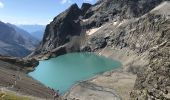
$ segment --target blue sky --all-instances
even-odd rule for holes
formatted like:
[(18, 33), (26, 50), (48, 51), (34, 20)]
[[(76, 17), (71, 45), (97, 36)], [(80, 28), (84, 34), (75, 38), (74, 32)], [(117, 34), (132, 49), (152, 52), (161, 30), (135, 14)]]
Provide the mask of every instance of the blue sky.
[(0, 0), (0, 20), (4, 22), (8, 22), (14, 24), (38, 24), (45, 25), (49, 23), (54, 17), (69, 7), (71, 4), (76, 3), (77, 3), (80, 7), (83, 2), (88, 2), (93, 4), (97, 1), (95, 0)]

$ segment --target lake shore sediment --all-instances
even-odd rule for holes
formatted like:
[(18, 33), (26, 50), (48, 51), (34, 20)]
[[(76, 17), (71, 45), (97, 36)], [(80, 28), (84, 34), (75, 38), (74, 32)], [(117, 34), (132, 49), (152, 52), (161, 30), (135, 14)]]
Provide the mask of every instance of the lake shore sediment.
[[(132, 66), (133, 68), (131, 69), (139, 68), (141, 68), (137, 65), (143, 66), (147, 64), (147, 54), (139, 55), (138, 55), (132, 51), (124, 49), (120, 50), (121, 49), (104, 48), (103, 50), (96, 52), (98, 54), (121, 62), (122, 63), (122, 67), (116, 70), (106, 72), (102, 74), (100, 74), (88, 80), (78, 83), (71, 88), (68, 92), (64, 94), (63, 98), (69, 100), (73, 100), (71, 99), (76, 98), (82, 100), (87, 100), (88, 98), (92, 98), (96, 100), (98, 99), (103, 100), (118, 100), (125, 99), (129, 98), (129, 93), (133, 88), (135, 83), (136, 77), (136, 73), (138, 69), (134, 70), (130, 70)], [(16, 83), (18, 84), (12, 88), (8, 89), (25, 95), (29, 95), (41, 98), (48, 98), (49, 100), (53, 98), (53, 94), (52, 94), (51, 90), (35, 80), (29, 77), (24, 73), (20, 73), (21, 78), (22, 76), (22, 80), (18, 80), (20, 81)], [(8, 63), (3, 61), (0, 61), (1, 62), (0, 73), (0, 79), (3, 81), (0, 81), (0, 86), (3, 87), (13, 87), (11, 86), (15, 83), (15, 79), (14, 76), (16, 75), (17, 71), (10, 69), (4, 67), (6, 66), (10, 66), (12, 65)]]
[[(114, 60), (120, 61), (122, 63), (122, 67), (118, 69), (106, 72), (102, 74), (96, 76), (88, 80), (80, 82), (75, 85), (66, 93), (65, 94), (63, 98), (68, 99), (66, 100), (71, 100), (74, 98), (82, 100), (94, 99), (95, 100), (128, 100), (130, 97), (130, 92), (128, 91), (132, 91), (136, 80), (137, 75), (136, 74), (139, 69), (148, 63), (147, 60), (147, 54), (138, 55), (138, 54), (130, 50), (126, 49), (122, 49), (122, 50), (114, 48), (115, 49), (109, 48), (104, 48), (103, 50), (96, 52), (97, 54), (110, 58)], [(131, 70), (131, 69), (135, 69), (136, 70)]]

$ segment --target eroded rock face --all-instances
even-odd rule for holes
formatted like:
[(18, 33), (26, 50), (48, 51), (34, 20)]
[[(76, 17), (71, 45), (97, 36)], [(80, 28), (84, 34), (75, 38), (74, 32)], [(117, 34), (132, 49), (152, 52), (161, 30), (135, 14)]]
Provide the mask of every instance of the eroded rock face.
[(88, 3), (83, 3), (81, 8), (82, 12), (82, 16), (84, 16), (90, 7), (92, 7), (92, 5)]
[(130, 69), (129, 71), (133, 73), (137, 73), (138, 77), (136, 81), (135, 87), (131, 94), (130, 93), (132, 99), (138, 100), (142, 100), (155, 99), (166, 100), (170, 99), (169, 94), (170, 96), (170, 88), (169, 84), (170, 80), (170, 58), (170, 44), (170, 16), (169, 18), (170, 13), (166, 11), (170, 10), (170, 4), (169, 2), (165, 2), (160, 5), (145, 15), (141, 17), (130, 20), (122, 21), (117, 23), (113, 22), (107, 25), (107, 24), (97, 32), (93, 35), (88, 37), (86, 44), (83, 49), (88, 48), (87, 50), (95, 51), (97, 50), (101, 50), (99, 43), (105, 43), (101, 41), (105, 40), (107, 45), (101, 48), (107, 47), (118, 48), (121, 50), (123, 48), (127, 48), (134, 51), (138, 54), (141, 55), (145, 53), (145, 52), (149, 52), (149, 55), (147, 55), (149, 62), (150, 63), (145, 66), (141, 66), (144, 68), (134, 71), (133, 69), (135, 68)]
[(40, 47), (37, 49), (42, 52), (49, 51), (67, 43), (70, 41), (71, 37), (75, 36), (79, 36), (81, 32), (80, 21), (78, 18), (81, 14), (81, 11), (75, 3), (74, 5), (73, 5), (68, 9), (64, 12), (59, 15), (55, 18), (54, 19), (49, 25), (47, 25), (44, 36), (43, 41), (41, 43)]
[(117, 21), (125, 19), (130, 19), (135, 17), (139, 17), (143, 15), (148, 12), (163, 1), (164, 0), (100, 0), (88, 10), (84, 17), (85, 19), (89, 19), (89, 21), (85, 24), (88, 24), (87, 27), (88, 28), (99, 26), (100, 26), (106, 22), (110, 21), (111, 20)]
[[(124, 19), (128, 19), (141, 16), (146, 13), (148, 12), (161, 2), (162, 0), (135, 0), (99, 0), (95, 5), (91, 5), (86, 3), (83, 4), (81, 8), (80, 8), (75, 4), (74, 4), (69, 8), (67, 10), (60, 14), (56, 17), (54, 19), (49, 25), (47, 25), (44, 35), (43, 41), (42, 41), (40, 46), (37, 49), (32, 55), (36, 55), (49, 52), (54, 49), (71, 42), (76, 40), (71, 38), (75, 37), (82, 37), (81, 40), (83, 40), (87, 37), (84, 37), (83, 36), (85, 35), (85, 31), (94, 27), (98, 27), (109, 21), (113, 20), (116, 21), (120, 21)], [(96, 39), (98, 44), (99, 48), (104, 47), (106, 44), (105, 40)], [(121, 44), (125, 46), (127, 45), (125, 44)], [(72, 51), (76, 51), (78, 50), (74, 50)]]

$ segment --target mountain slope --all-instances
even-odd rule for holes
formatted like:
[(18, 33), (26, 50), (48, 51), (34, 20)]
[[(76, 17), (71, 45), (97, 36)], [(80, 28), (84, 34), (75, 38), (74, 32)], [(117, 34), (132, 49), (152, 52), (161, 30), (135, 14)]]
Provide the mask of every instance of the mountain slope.
[[(140, 58), (140, 59), (134, 58), (138, 60), (133, 60), (128, 68), (126, 63), (124, 70), (133, 73), (137, 73), (137, 79), (135, 84), (134, 91), (130, 94), (133, 99), (144, 100), (155, 99), (166, 100), (170, 99), (169, 95), (170, 91), (169, 85), (170, 81), (169, 67), (170, 63), (170, 44), (170, 33), (169, 35), (170, 29), (170, 15), (169, 11), (170, 7), (170, 2), (164, 2), (152, 10), (148, 13), (138, 18), (121, 21), (116, 22), (114, 21), (103, 26), (98, 31), (93, 33), (86, 41), (87, 46), (85, 48), (91, 49), (91, 51), (97, 51), (102, 49), (101, 54), (105, 52), (108, 53), (108, 51), (104, 48), (112, 48), (112, 52), (117, 53), (112, 55), (114, 59), (116, 54), (117, 55), (121, 57), (125, 53), (127, 52), (127, 55), (129, 59), (125, 59), (129, 61), (133, 56), (133, 55), (129, 53), (132, 51), (136, 53), (137, 53)], [(114, 52), (117, 47), (119, 51), (119, 52)], [(139, 56), (145, 55), (146, 59), (146, 60), (142, 57)], [(144, 62), (140, 61), (144, 59)], [(120, 54), (118, 53), (124, 51)], [(127, 61), (123, 61), (123, 63), (125, 62)]]
[(144, 98), (145, 99), (152, 99), (169, 100), (170, 98), (170, 84), (169, 86), (170, 80), (170, 33), (170, 11), (169, 13), (170, 7), (170, 2), (168, 2), (168, 1), (161, 4), (151, 11), (150, 14), (152, 14), (151, 21), (153, 26), (151, 26), (154, 33), (155, 39), (153, 39), (155, 43), (156, 44), (151, 47), (150, 48), (149, 53), (150, 61), (148, 65), (144, 67), (144, 68), (138, 75), (134, 89), (134, 90), (132, 93), (132, 97), (138, 99)]
[(40, 41), (43, 39), (43, 34), (45, 29), (41, 30), (38, 30), (31, 33), (29, 33)]
[(7, 24), (6, 24), (2, 22), (0, 22), (0, 45), (1, 43), (0, 48), (0, 53), (1, 55), (10, 56), (23, 57), (29, 54), (30, 52), (31, 54), (31, 50), (36, 49), (34, 48), (38, 45), (38, 41), (34, 40), (33, 39), (29, 34), (29, 33), (26, 32), (10, 24), (11, 25)]
[[(84, 35), (85, 31), (89, 29), (99, 27), (105, 23), (111, 20), (118, 21), (120, 21), (124, 19), (128, 19), (138, 17), (148, 12), (156, 6), (162, 1), (165, 1), (163, 0), (136, 0), (124, 0), (120, 1), (114, 0), (103, 0), (105, 1), (100, 0), (94, 5), (87, 5), (83, 4), (82, 8), (77, 8), (79, 7), (75, 4), (73, 5), (65, 11), (56, 17), (46, 28), (43, 40), (41, 43), (40, 47), (38, 48), (36, 52), (41, 53), (45, 53), (54, 49), (71, 41), (72, 41), (72, 37), (83, 35)], [(87, 6), (86, 10), (82, 10), (83, 6)], [(71, 48), (74, 49), (74, 48), (75, 47)], [(74, 38), (73, 41), (75, 40)]]
[(37, 45), (38, 47), (39, 41), (39, 40), (34, 37), (29, 33), (22, 29), (17, 27), (17, 26), (7, 23), (7, 25), (15, 29), (16, 33), (21, 36), (22, 36), (23, 40), (24, 38), (25, 43), (22, 45), (26, 47), (24, 48), (27, 48), (29, 50), (34, 50)]
[(33, 36), (39, 40), (42, 40), (44, 31), (45, 30), (45, 26), (41, 25), (18, 25), (19, 28), (20, 26), (20, 28), (25, 30), (31, 34)]
[[(32, 56), (36, 58), (40, 58), (47, 57), (45, 58), (53, 57), (70, 52), (83, 51), (95, 52), (118, 60), (122, 62), (122, 67), (121, 71), (111, 72), (107, 75), (104, 75), (100, 77), (97, 77), (84, 83), (79, 84), (74, 87), (66, 94), (66, 98), (75, 97), (80, 99), (95, 98), (95, 96), (97, 93), (94, 89), (100, 87), (103, 89), (106, 88), (112, 89), (117, 92), (121, 99), (129, 99), (129, 95), (132, 99), (139, 100), (157, 99), (164, 100), (169, 100), (170, 90), (169, 84), (170, 82), (169, 68), (170, 62), (170, 42), (170, 16), (169, 11), (170, 3), (166, 1), (167, 2), (161, 3), (165, 0), (99, 0), (95, 5), (89, 6), (87, 10), (83, 10), (79, 8), (74, 4), (68, 9), (64, 12), (57, 16), (47, 27), (44, 36), (43, 40), (40, 45), (37, 49)], [(84, 94), (80, 95), (82, 88), (85, 92), (86, 88), (84, 87), (88, 87), (87, 92), (90, 87), (92, 93), (82, 92)], [(121, 79), (113, 80), (116, 77), (115, 73), (119, 73)], [(133, 81), (131, 82), (127, 82), (126, 76)], [(135, 84), (133, 84), (135, 80), (134, 77), (137, 76)], [(123, 82), (125, 83), (115, 83), (118, 82)], [(87, 95), (84, 97), (81, 95)], [(94, 97), (91, 97), (92, 94)]]

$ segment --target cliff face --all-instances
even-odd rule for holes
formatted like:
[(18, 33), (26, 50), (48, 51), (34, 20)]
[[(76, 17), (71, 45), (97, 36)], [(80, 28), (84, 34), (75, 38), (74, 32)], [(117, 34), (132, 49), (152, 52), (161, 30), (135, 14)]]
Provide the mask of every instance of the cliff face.
[(79, 17), (82, 13), (82, 12), (75, 3), (74, 5), (73, 5), (68, 9), (67, 10), (56, 17), (54, 19), (49, 25), (47, 25), (44, 35), (43, 41), (41, 43), (40, 47), (37, 49), (41, 52), (51, 51), (52, 50), (67, 43), (71, 40), (72, 37), (76, 36), (80, 36), (81, 32), (81, 29)]
[(117, 21), (125, 19), (131, 19), (129, 18), (139, 17), (143, 15), (148, 12), (161, 2), (164, 0), (99, 0), (97, 3), (90, 8), (89, 9), (86, 13), (84, 17), (84, 19), (90, 19), (84, 24), (88, 24), (87, 27), (87, 28), (96, 27), (100, 26), (106, 22), (110, 21), (111, 20)]
[[(170, 89), (169, 85), (170, 81), (170, 65), (170, 33), (170, 4), (168, 1), (160, 3), (165, 0), (99, 0), (95, 5), (91, 5), (87, 4), (81, 9), (74, 4), (67, 10), (59, 15), (47, 26), (43, 41), (35, 53), (33, 54), (35, 57), (46, 54), (45, 56), (56, 56), (70, 52), (80, 51), (101, 52), (107, 48), (116, 49), (124, 54), (124, 50), (128, 52), (127, 56), (130, 60), (132, 56), (129, 52), (133, 51), (140, 59), (144, 59), (139, 56), (144, 55), (149, 63), (146, 66), (136, 60), (139, 66), (130, 66), (127, 68), (122, 68), (127, 72), (137, 74), (137, 79), (133, 91), (129, 94), (133, 99), (140, 100), (157, 99), (166, 100), (170, 99)], [(131, 62), (131, 63), (135, 63), (135, 60)], [(118, 56), (123, 55), (122, 53)]]
[[(45, 53), (49, 52), (57, 48), (70, 42), (70, 41), (74, 41), (76, 40), (72, 37), (79, 36), (84, 36), (86, 30), (96, 27), (99, 27), (105, 23), (111, 21), (111, 20), (118, 21), (125, 19), (129, 19), (131, 18), (138, 17), (148, 12), (161, 2), (162, 0), (135, 0), (103, 0), (105, 1), (99, 0), (95, 5), (91, 5), (86, 3), (82, 5), (81, 9), (75, 4), (74, 4), (69, 8), (67, 10), (60, 14), (56, 17), (54, 19), (49, 25), (47, 25), (44, 35), (43, 42), (42, 40), (41, 44), (33, 55)], [(77, 50), (78, 49), (74, 50), (77, 51)]]

